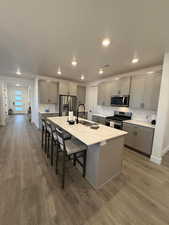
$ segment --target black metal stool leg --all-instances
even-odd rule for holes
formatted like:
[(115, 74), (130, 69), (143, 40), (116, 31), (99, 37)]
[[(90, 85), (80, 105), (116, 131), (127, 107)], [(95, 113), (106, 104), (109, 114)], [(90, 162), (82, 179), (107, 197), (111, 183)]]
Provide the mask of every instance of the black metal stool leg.
[(73, 166), (76, 166), (76, 154), (74, 154), (73, 157)]
[(63, 163), (62, 167), (63, 165), (62, 170), (62, 187), (64, 190), (65, 178), (65, 154), (66, 154), (64, 150), (63, 153)]
[(47, 141), (48, 139), (47, 144), (47, 158), (51, 157), (50, 156), (49, 154), (50, 142), (50, 135), (48, 133), (48, 136)]
[(47, 132), (45, 130), (45, 153), (47, 153)]
[(53, 166), (53, 147), (54, 143), (53, 142), (53, 138), (51, 138), (51, 166)]
[(85, 177), (86, 173), (86, 161), (87, 151), (85, 149), (84, 153), (83, 162), (83, 177)]
[(41, 146), (43, 150), (44, 138), (44, 129), (42, 127), (42, 131), (41, 142)]

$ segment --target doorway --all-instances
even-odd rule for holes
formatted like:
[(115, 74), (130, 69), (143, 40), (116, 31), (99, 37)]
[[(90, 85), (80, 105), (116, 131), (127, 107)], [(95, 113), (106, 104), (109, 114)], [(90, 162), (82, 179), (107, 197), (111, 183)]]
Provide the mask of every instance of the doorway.
[(9, 109), (12, 109), (12, 112), (15, 114), (23, 114), (27, 113), (28, 105), (28, 88), (26, 87), (14, 87), (10, 86), (9, 88), (8, 86), (8, 105)]

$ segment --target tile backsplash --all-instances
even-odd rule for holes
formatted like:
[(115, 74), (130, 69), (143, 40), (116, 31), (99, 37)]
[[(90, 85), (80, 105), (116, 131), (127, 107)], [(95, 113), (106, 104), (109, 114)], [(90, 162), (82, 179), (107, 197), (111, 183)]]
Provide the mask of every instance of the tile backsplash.
[(49, 112), (59, 112), (59, 105), (53, 104), (39, 104), (39, 112), (46, 112), (44, 111), (49, 110)]
[(128, 112), (132, 112), (133, 114), (132, 119), (137, 120), (143, 121), (147, 121), (149, 122), (154, 119), (156, 119), (156, 112), (147, 110), (135, 109), (133, 109), (125, 107), (111, 107), (101, 106), (97, 105), (94, 112), (95, 113), (103, 114), (104, 115), (109, 116), (113, 115), (115, 110), (119, 111)]

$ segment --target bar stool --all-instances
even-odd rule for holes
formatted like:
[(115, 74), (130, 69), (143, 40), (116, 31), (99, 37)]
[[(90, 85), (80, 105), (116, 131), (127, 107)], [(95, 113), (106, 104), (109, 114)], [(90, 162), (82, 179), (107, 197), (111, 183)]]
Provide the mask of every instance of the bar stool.
[[(46, 147), (47, 157), (51, 159), (51, 166), (53, 166), (53, 135), (52, 135), (55, 130), (55, 127), (53, 126), (52, 125), (49, 121), (46, 121)], [(66, 140), (71, 139), (71, 135), (66, 132), (63, 132), (63, 136), (64, 140)], [(59, 129), (58, 127), (57, 129)]]
[[(75, 167), (77, 161), (82, 168), (83, 170), (83, 177), (85, 177), (86, 171), (86, 154), (87, 146), (78, 140), (74, 138), (73, 138), (66, 140), (64, 138), (63, 132), (60, 130), (56, 128), (54, 132), (53, 133), (53, 138), (57, 144), (56, 155), (56, 175), (57, 173), (58, 161), (59, 153), (62, 152), (63, 152), (62, 166), (62, 187), (64, 190), (65, 180), (65, 165), (66, 161), (73, 160), (73, 164)], [(82, 161), (78, 160), (82, 157)]]

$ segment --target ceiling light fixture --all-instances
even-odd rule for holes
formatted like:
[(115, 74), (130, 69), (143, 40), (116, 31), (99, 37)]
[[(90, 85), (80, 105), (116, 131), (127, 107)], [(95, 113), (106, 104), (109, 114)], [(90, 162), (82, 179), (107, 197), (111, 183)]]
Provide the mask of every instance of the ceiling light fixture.
[(21, 85), (20, 84), (16, 84), (17, 87)]
[(85, 76), (83, 75), (81, 75), (81, 80), (84, 80), (85, 78)]
[(116, 76), (115, 80), (119, 80), (121, 78), (117, 77)]
[(22, 75), (22, 73), (21, 73), (19, 68), (18, 67), (16, 74), (18, 75)]
[(77, 66), (77, 62), (75, 58), (73, 58), (72, 62), (72, 66), (75, 66), (73, 67)]
[(62, 74), (60, 67), (58, 67), (58, 69), (57, 74), (60, 75)]
[(137, 58), (133, 58), (132, 61), (133, 65), (134, 64), (139, 62), (139, 59)]
[(111, 42), (109, 38), (105, 38), (104, 40), (103, 38), (102, 45), (102, 46), (107, 47), (109, 46)]
[(99, 74), (103, 74), (104, 72), (102, 68), (100, 69), (99, 70)]
[(155, 73), (153, 72), (155, 71), (149, 71), (146, 73), (151, 74)]

